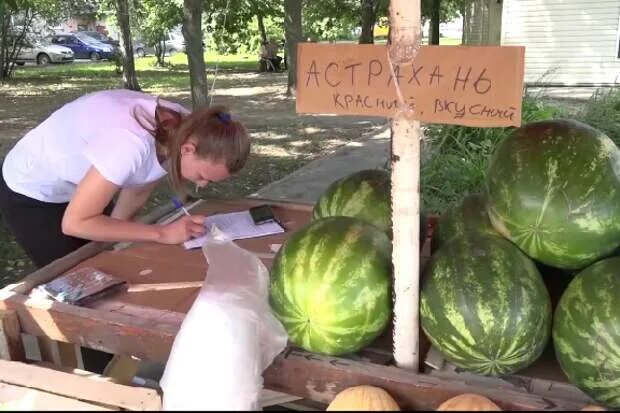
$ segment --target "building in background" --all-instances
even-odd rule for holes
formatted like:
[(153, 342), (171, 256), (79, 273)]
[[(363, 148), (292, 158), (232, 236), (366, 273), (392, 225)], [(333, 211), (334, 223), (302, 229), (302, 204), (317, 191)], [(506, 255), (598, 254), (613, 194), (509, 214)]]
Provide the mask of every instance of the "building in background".
[(475, 45), (521, 45), (526, 47), (525, 66), (525, 81), (530, 84), (542, 84), (550, 86), (609, 86), (620, 82), (620, 0), (474, 0), (465, 12), (464, 27), (464, 44)]

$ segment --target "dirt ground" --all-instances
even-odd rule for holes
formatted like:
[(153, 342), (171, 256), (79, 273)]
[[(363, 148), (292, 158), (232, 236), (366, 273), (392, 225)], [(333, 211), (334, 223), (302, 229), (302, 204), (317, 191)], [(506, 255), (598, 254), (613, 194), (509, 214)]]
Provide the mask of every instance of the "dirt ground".
[[(198, 195), (239, 196), (247, 195), (272, 182), (279, 179), (310, 161), (330, 153), (339, 147), (385, 124), (384, 118), (296, 115), (294, 100), (286, 97), (286, 74), (244, 72), (236, 73), (227, 72), (218, 74), (212, 103), (230, 106), (233, 115), (245, 123), (253, 140), (252, 156), (244, 170), (237, 176), (225, 182), (213, 185)], [(26, 78), (0, 87), (0, 159), (4, 158), (7, 151), (26, 133), (62, 105), (85, 93), (104, 88), (117, 87), (115, 83), (95, 78), (79, 82), (40, 77), (31, 79)], [(32, 264), (8, 233), (0, 220), (0, 287), (19, 279), (23, 274), (33, 270)], [(181, 103), (191, 108), (191, 97), (187, 87), (171, 87), (151, 83), (143, 90)], [(167, 187), (161, 187), (150, 200), (147, 209), (162, 202), (169, 202), (169, 192)]]

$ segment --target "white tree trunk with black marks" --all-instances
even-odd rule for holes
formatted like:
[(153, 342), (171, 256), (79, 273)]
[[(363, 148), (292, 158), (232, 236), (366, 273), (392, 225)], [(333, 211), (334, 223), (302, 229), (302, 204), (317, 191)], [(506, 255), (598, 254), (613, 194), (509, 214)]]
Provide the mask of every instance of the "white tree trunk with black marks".
[[(400, 112), (392, 121), (392, 158), (391, 162), (393, 238), (394, 289), (395, 296), (394, 309), (394, 357), (398, 367), (419, 370), (419, 240), (420, 222), (419, 218), (420, 198), (419, 183), (420, 179), (420, 123), (415, 121), (404, 112)], [(389, 56), (394, 65), (406, 66), (411, 64), (419, 46), (420, 20), (420, 0), (391, 0), (390, 9), (391, 35), (391, 43), (389, 47)]]

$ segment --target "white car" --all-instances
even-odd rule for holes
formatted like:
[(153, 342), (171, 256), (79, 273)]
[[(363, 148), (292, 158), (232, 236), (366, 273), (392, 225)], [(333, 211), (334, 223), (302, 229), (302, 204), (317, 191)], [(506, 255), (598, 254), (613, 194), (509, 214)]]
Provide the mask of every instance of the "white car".
[(21, 65), (27, 62), (33, 62), (39, 65), (45, 65), (51, 63), (66, 63), (74, 61), (74, 54), (72, 50), (66, 47), (62, 46), (38, 42), (23, 40), (21, 49), (15, 60), (16, 64)]
[[(160, 39), (159, 46), (164, 49), (164, 42), (165, 44), (165, 55), (171, 56), (179, 52), (186, 52), (185, 42), (184, 38), (182, 34), (177, 32), (167, 32), (161, 40)], [(154, 47), (158, 47), (155, 44)]]

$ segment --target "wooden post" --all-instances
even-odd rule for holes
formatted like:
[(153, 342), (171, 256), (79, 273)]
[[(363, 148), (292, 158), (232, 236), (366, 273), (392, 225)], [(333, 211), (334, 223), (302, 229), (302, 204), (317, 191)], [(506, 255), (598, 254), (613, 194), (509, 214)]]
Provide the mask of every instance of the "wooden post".
[[(420, 123), (414, 120), (404, 107), (401, 94), (398, 93), (401, 103), (401, 109), (392, 122), (391, 196), (392, 200), (393, 240), (394, 288), (395, 295), (394, 310), (394, 359), (399, 367), (418, 371), (419, 365), (419, 221), (420, 135)], [(419, 48), (420, 26), (420, 0), (391, 0), (390, 9), (391, 29), (389, 51), (390, 65), (410, 66)]]
[(7, 360), (21, 361), (25, 360), (25, 353), (23, 343), (21, 339), (21, 330), (18, 318), (15, 311), (6, 311), (0, 310), (0, 359)]

